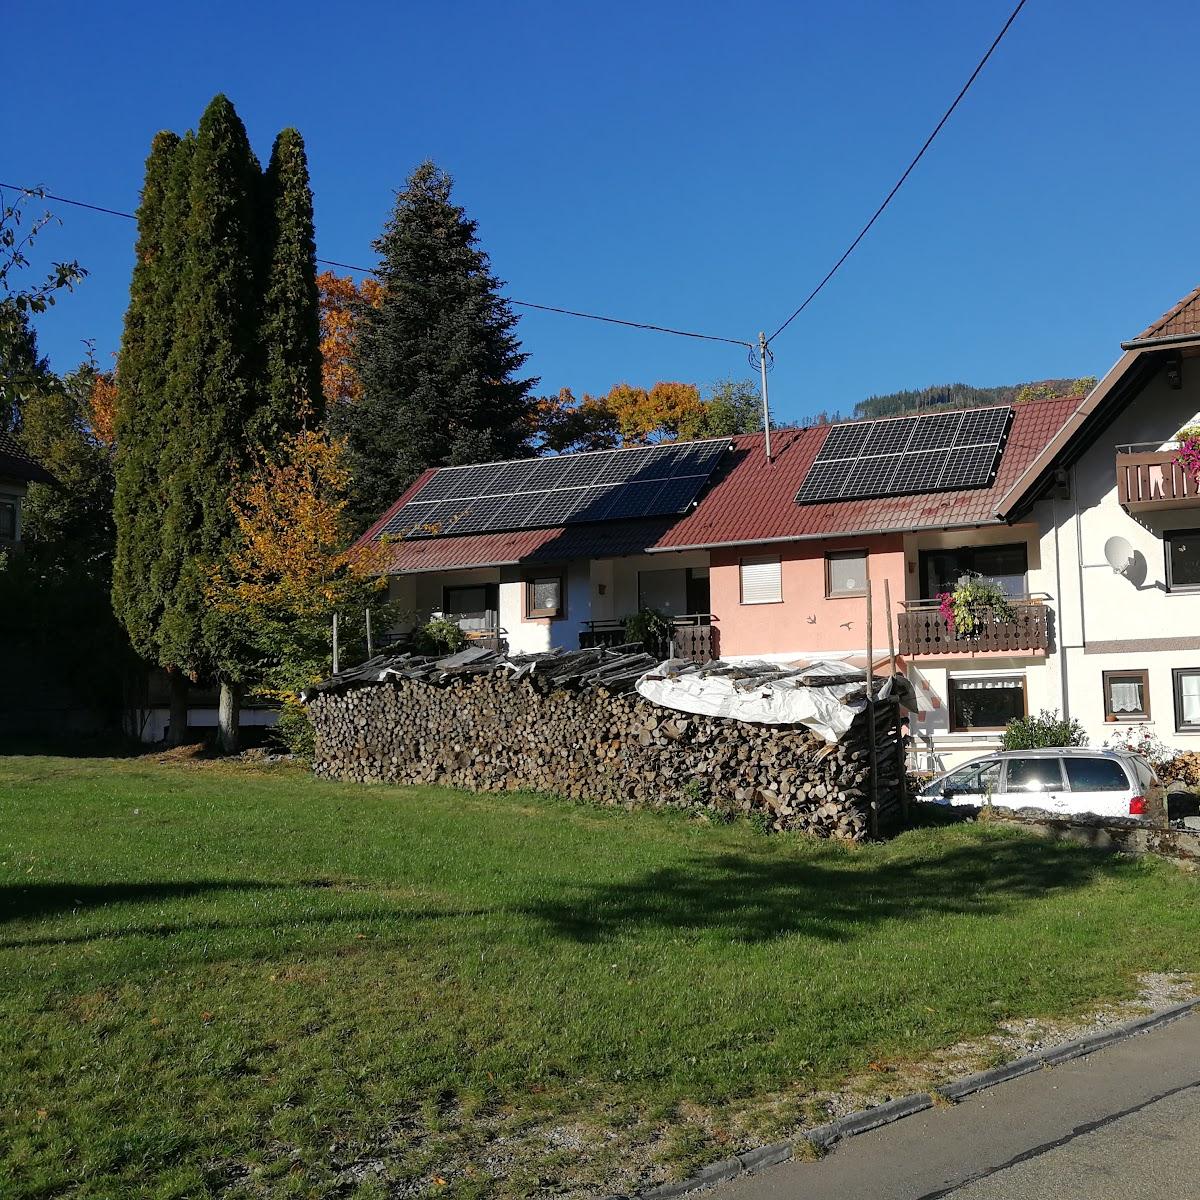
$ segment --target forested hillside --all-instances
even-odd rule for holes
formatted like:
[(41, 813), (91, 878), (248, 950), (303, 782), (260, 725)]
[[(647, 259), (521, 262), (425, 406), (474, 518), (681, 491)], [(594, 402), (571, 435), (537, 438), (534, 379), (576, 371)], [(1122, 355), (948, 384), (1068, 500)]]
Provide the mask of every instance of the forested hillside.
[(972, 407), (994, 404), (1012, 404), (1031, 399), (1082, 394), (1094, 386), (1095, 378), (1065, 378), (990, 387), (978, 387), (962, 383), (952, 383), (871, 396), (855, 404), (853, 416), (857, 418), (894, 416), (919, 410)]

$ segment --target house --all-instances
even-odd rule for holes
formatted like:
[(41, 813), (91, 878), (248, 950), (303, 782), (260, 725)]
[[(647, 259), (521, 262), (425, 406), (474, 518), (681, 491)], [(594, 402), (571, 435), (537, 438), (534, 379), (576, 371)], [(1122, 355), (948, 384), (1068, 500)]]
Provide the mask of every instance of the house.
[[(1081, 721), (1095, 745), (1134, 725), (1177, 747), (1200, 746), (1200, 499), (1195, 480), (1176, 463), (1176, 433), (1200, 419), (1200, 288), (1136, 338), (1089, 395), (776, 432), (768, 462), (763, 435), (428, 471), (363, 536), (387, 541), (391, 597), (417, 622), (435, 613), (450, 616), (473, 637), (505, 642), (513, 652), (621, 641), (621, 620), (647, 607), (669, 614), (686, 653), (780, 661), (833, 656), (866, 661), (866, 579), (872, 580), (875, 660), (893, 629), (901, 664), (924, 700), (912, 728), (925, 763), (944, 767), (995, 746), (1009, 718), (1052, 708)], [(997, 582), (1009, 598), (1011, 617), (959, 635), (940, 613), (938, 597), (971, 571)]]
[(55, 483), (49, 472), (27, 454), (12, 435), (0, 431), (0, 552), (17, 548), (22, 539), (21, 507), (30, 483)]

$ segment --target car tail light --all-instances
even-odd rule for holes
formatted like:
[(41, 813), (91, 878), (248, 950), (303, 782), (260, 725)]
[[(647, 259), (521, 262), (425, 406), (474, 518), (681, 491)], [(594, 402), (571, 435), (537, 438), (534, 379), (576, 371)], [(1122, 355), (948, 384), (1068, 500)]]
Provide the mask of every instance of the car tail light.
[(1147, 808), (1145, 799), (1141, 796), (1134, 796), (1129, 803), (1129, 815), (1134, 816), (1141, 816), (1146, 814)]

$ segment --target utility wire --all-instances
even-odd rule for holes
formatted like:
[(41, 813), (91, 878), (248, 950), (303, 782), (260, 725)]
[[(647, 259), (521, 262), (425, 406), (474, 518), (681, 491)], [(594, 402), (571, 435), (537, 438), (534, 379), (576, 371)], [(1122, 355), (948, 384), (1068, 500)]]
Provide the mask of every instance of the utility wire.
[[(753, 348), (751, 343), (743, 340), (672, 328), (654, 324), (638, 322), (510, 298), (508, 302), (517, 306), (650, 331)], [(50, 193), (38, 188), (28, 188), (0, 181), (0, 189), (6, 188), (51, 201), (137, 221), (135, 214), (92, 204)], [(365, 274), (375, 274), (375, 269), (344, 262), (317, 257), (315, 261), (319, 264), (354, 271)]]
[(1003, 26), (951, 104), (910, 163), (879, 206), (835, 264), (799, 306), (766, 341), (774, 341), (808, 306), (830, 281), (860, 243), (893, 199), (947, 122), (1005, 36), (1027, 1), (1019, 0)]

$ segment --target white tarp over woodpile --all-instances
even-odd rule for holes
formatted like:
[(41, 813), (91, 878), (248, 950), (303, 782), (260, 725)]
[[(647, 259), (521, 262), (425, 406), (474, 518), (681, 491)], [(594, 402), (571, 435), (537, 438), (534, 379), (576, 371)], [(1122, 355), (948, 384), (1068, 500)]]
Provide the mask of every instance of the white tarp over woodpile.
[[(834, 744), (847, 733), (855, 717), (866, 708), (866, 686), (863, 669), (837, 660), (817, 660), (798, 667), (762, 662), (727, 663), (717, 660), (702, 665), (683, 660), (669, 660), (644, 674), (636, 686), (638, 693), (655, 704), (685, 712), (772, 725), (802, 724)], [(908, 689), (902, 676), (885, 681), (875, 694), (882, 699), (896, 691), (903, 704)]]

